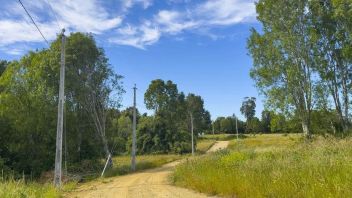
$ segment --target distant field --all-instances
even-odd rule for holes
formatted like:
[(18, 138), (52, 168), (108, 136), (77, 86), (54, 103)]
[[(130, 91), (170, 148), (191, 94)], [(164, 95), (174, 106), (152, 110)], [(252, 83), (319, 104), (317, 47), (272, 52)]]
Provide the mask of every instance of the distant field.
[(215, 135), (209, 134), (207, 134), (202, 136), (201, 135), (200, 139), (204, 139), (219, 140), (219, 141), (230, 140), (234, 139), (237, 136), (234, 134), (213, 134)]
[(256, 136), (248, 135), (244, 136), (238, 141), (234, 138), (230, 143), (228, 148), (232, 150), (242, 151), (245, 150), (253, 150), (260, 151), (271, 150), (289, 148), (295, 145), (302, 139), (302, 135), (300, 134), (264, 134), (260, 135), (254, 135)]
[(230, 149), (206, 156), (201, 156), (177, 167), (172, 177), (175, 184), (181, 186), (194, 189), (201, 192), (233, 197), (348, 197), (352, 197), (352, 139), (342, 140), (317, 138), (312, 142), (308, 143), (301, 139), (300, 135), (290, 135), (286, 136), (279, 134), (277, 135), (265, 135), (249, 136), (238, 141), (234, 140), (230, 142)]

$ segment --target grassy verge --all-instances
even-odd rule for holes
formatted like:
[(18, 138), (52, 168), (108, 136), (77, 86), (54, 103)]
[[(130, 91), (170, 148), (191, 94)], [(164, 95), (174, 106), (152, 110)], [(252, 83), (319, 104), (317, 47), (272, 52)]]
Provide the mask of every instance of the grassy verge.
[[(341, 140), (320, 138), (310, 143), (299, 141), (299, 136), (266, 135), (261, 136), (246, 138), (237, 143), (233, 142), (230, 150), (218, 152), (208, 156), (202, 156), (181, 165), (176, 168), (172, 178), (176, 185), (191, 188), (209, 194), (216, 194), (233, 197), (346, 197), (352, 197), (352, 189), (350, 186), (352, 183), (352, 139)], [(277, 144), (279, 147), (272, 146)]]
[(284, 149), (291, 148), (303, 139), (301, 134), (261, 134), (263, 135), (258, 135), (254, 136), (250, 135), (242, 136), (242, 138), (238, 141), (234, 138), (229, 144), (228, 149), (233, 150), (239, 151), (250, 150), (254, 150), (260, 152), (273, 150), (278, 149)]
[[(37, 198), (51, 198), (62, 197), (64, 193), (74, 190), (77, 186), (77, 182), (71, 182), (65, 183), (62, 189), (60, 190), (55, 189), (55, 187), (49, 183), (44, 184), (40, 184), (35, 182), (26, 183), (21, 180), (16, 180), (10, 179), (7, 181), (0, 182), (0, 198), (15, 198), (20, 197)], [(149, 155), (137, 156), (137, 162), (136, 167), (137, 171), (153, 168), (159, 167), (167, 163), (180, 159), (185, 156), (177, 155), (168, 155)], [(131, 172), (130, 167), (130, 156), (119, 156), (113, 158), (114, 167), (106, 172), (105, 177), (109, 177), (127, 174)], [(93, 162), (87, 161), (82, 163), (81, 169), (75, 169), (80, 171), (84, 170), (92, 172), (88, 176), (84, 178), (84, 181), (87, 181), (95, 179), (99, 177), (102, 170), (103, 162)]]
[[(78, 176), (79, 180), (85, 182), (93, 180), (99, 178), (101, 174), (103, 168), (105, 164), (105, 160), (93, 161), (88, 161), (83, 161), (78, 164), (71, 165), (69, 171), (71, 173)], [(139, 171), (147, 169), (159, 167), (165, 164), (182, 158), (187, 155), (165, 154), (157, 154), (153, 155), (136, 155), (136, 171)], [(103, 177), (112, 177), (126, 174), (131, 173), (131, 156), (117, 156), (113, 158), (113, 168), (108, 168)]]
[(206, 151), (210, 149), (211, 145), (212, 147), (216, 141), (217, 140), (211, 139), (200, 139), (197, 143), (197, 149), (196, 147), (197, 153), (202, 154), (206, 153)]
[(64, 185), (62, 190), (59, 190), (55, 188), (52, 184), (41, 184), (33, 182), (29, 183), (22, 182), (24, 181), (22, 180), (10, 180), (6, 181), (0, 182), (0, 197), (3, 198), (15, 198), (19, 197), (32, 198), (57, 198), (62, 196), (62, 192), (66, 192), (71, 190), (76, 187), (76, 183), (68, 183)]
[[(163, 155), (147, 155), (137, 156), (136, 160), (137, 162), (136, 166), (136, 170), (139, 171), (147, 169), (159, 167), (170, 162), (172, 162), (180, 159), (184, 157), (185, 156), (171, 154), (169, 155), (165, 154)], [(127, 174), (131, 172), (131, 157), (129, 156), (121, 156), (117, 157), (113, 157), (114, 167), (106, 172), (105, 177), (109, 177)]]
[(210, 134), (206, 134), (206, 135), (200, 137), (200, 139), (215, 140), (222, 141), (231, 140), (235, 138), (237, 136), (234, 134), (213, 134), (215, 135)]

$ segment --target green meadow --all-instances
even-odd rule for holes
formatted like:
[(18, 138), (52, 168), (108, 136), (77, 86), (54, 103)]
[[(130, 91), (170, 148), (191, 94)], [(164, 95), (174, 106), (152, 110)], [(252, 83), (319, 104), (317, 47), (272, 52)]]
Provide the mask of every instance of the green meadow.
[(341, 140), (333, 138), (327, 138), (317, 137), (310, 141), (305, 140), (299, 135), (286, 135), (278, 134), (276, 135), (267, 135), (247, 136), (243, 139), (230, 141), (229, 149), (205, 156), (200, 156), (183, 164), (178, 166), (172, 176), (172, 180), (176, 185), (189, 188), (212, 195), (218, 195), (228, 197), (344, 197), (352, 197), (352, 139), (349, 138)]

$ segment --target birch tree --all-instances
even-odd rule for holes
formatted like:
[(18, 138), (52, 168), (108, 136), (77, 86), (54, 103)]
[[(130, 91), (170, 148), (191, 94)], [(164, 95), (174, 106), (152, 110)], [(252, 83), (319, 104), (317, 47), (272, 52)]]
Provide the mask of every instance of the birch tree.
[(309, 37), (310, 27), (308, 4), (308, 0), (298, 0), (294, 1), (286, 0), (260, 0), (256, 6), (258, 16), (258, 20), (263, 24), (263, 30), (261, 34), (253, 28), (248, 43), (248, 49), (254, 61), (254, 65), (251, 71), (251, 75), (260, 91), (266, 95), (268, 99), (267, 102), (276, 108), (285, 108), (295, 112), (299, 115), (304, 134), (309, 137), (311, 133), (310, 127), (311, 113), (313, 106), (313, 96), (314, 84), (313, 79), (314, 57), (312, 53)]

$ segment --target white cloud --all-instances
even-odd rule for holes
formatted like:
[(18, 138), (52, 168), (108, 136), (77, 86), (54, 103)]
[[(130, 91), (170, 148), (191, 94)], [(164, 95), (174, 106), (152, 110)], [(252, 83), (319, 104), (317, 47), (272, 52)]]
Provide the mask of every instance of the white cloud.
[[(146, 45), (150, 45), (157, 42), (160, 37), (164, 35), (176, 35), (188, 30), (204, 35), (209, 36), (211, 39), (216, 40), (223, 37), (212, 33), (208, 31), (216, 26), (229, 26), (241, 23), (255, 21), (256, 14), (255, 9), (254, 0), (208, 0), (202, 3), (197, 4), (187, 10), (182, 11), (176, 10), (162, 10), (155, 14), (149, 22), (150, 26), (157, 27), (153, 29), (156, 33), (149, 37), (150, 39), (146, 39), (146, 35), (151, 35), (143, 31), (145, 24), (137, 25), (128, 25), (119, 29), (118, 34), (114, 38), (110, 40), (117, 44), (128, 45), (144, 49)], [(181, 2), (177, 0), (177, 3)], [(174, 0), (168, 1), (173, 2)]]
[(122, 9), (123, 11), (127, 11), (127, 10), (135, 5), (139, 4), (143, 6), (144, 9), (146, 9), (153, 5), (153, 0), (121, 0), (122, 5)]
[[(46, 1), (50, 2), (55, 13), (59, 21), (60, 26), (64, 26), (69, 32), (74, 31), (91, 32), (95, 34), (103, 34), (110, 35), (107, 41), (120, 45), (127, 45), (139, 48), (144, 49), (149, 45), (155, 44), (163, 36), (178, 36), (187, 31), (201, 35), (205, 35), (215, 40), (222, 37), (215, 34), (210, 31), (218, 26), (229, 26), (240, 23), (254, 21), (256, 16), (255, 11), (254, 0), (207, 0), (196, 3), (198, 1), (182, 0), (167, 0), (170, 4), (174, 3), (179, 5), (182, 3), (186, 5), (183, 9), (167, 9), (163, 9), (158, 11), (147, 18), (143, 18), (144, 15), (138, 13), (141, 21), (139, 24), (124, 22), (129, 20), (129, 16), (137, 13), (129, 13), (127, 16), (127, 11), (134, 6), (142, 6), (145, 10), (153, 5), (154, 0), (122, 0), (116, 5), (121, 5), (123, 12), (114, 11), (114, 7), (104, 8), (104, 1), (100, 0), (38, 0), (36, 1), (22, 0), (36, 21), (38, 25), (48, 40), (52, 40), (56, 38), (56, 34), (60, 31), (55, 18)], [(0, 46), (0, 50), (15, 44), (20, 43), (43, 42), (42, 37), (30, 22), (24, 11), (16, 1), (13, 1), (4, 5), (4, 10), (0, 15)], [(13, 50), (13, 54), (19, 53), (19, 51)]]
[(118, 26), (122, 22), (122, 18), (118, 16), (116, 17), (111, 17), (109, 13), (95, 0), (64, 0), (60, 1), (52, 1), (52, 6), (58, 17), (60, 22), (66, 26), (74, 31), (92, 32), (93, 33), (99, 34), (104, 31), (109, 30)]
[(193, 28), (197, 26), (197, 22), (190, 20), (182, 13), (176, 11), (172, 11), (162, 10), (156, 15), (154, 19), (157, 24), (163, 29), (163, 32), (171, 33), (172, 34), (176, 34), (182, 32), (183, 30)]
[[(18, 42), (41, 42), (44, 40), (43, 39), (35, 27), (31, 24), (25, 21), (2, 20), (0, 20), (0, 46), (12, 44)], [(40, 26), (43, 33), (47, 38), (48, 39), (54, 39), (56, 34), (55, 29), (51, 28), (55, 25), (53, 24), (42, 24), (38, 23), (38, 26)]]
[[(115, 28), (121, 24), (122, 20), (121, 16), (113, 16), (107, 12), (101, 4), (102, 3), (95, 0), (63, 0), (59, 1), (49, 0), (55, 13), (56, 13), (60, 25), (63, 26), (70, 31), (74, 31), (91, 32), (96, 34), (100, 34), (111, 29)], [(32, 23), (21, 6), (19, 5), (17, 1), (13, 1), (3, 7), (7, 8), (5, 14), (1, 15), (0, 22), (0, 46), (6, 46), (15, 44), (19, 42), (42, 42), (43, 40), (41, 36)], [(46, 38), (50, 40), (56, 39), (56, 33), (58, 33), (62, 27), (58, 27), (55, 17), (53, 15), (49, 15), (46, 13), (52, 13), (48, 4), (43, 0), (37, 1), (23, 1), (23, 2), (27, 9), (31, 14)], [(13, 14), (9, 15), (6, 12), (10, 12)], [(43, 15), (45, 12), (47, 16)]]
[(128, 25), (117, 30), (117, 36), (114, 37), (109, 39), (110, 42), (121, 45), (126, 45), (135, 47), (141, 49), (145, 49), (145, 46), (151, 45), (157, 42), (160, 38), (161, 34), (160, 30), (156, 27), (153, 27), (152, 23), (150, 21), (146, 21), (139, 27), (133, 27), (129, 25)]
[(208, 1), (205, 3), (200, 5), (195, 9), (196, 17), (203, 21), (207, 25), (231, 25), (242, 22), (254, 20), (256, 15), (254, 1), (236, 0), (219, 0), (215, 1)]

